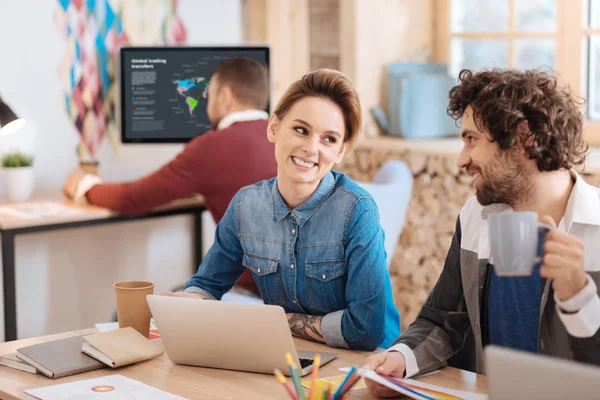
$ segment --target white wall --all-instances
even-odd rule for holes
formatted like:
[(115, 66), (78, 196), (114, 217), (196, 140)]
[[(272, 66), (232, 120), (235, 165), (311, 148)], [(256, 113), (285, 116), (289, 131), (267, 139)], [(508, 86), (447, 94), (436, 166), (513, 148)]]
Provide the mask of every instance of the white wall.
[[(192, 269), (193, 247), (191, 236), (192, 221), (190, 217), (173, 217), (145, 221), (18, 236), (16, 241), (17, 313), (19, 338), (23, 338), (87, 327), (110, 318), (114, 309), (113, 282), (125, 279), (148, 279), (156, 282), (156, 291), (166, 290), (188, 279)], [(61, 92), (57, 67), (65, 48), (65, 41), (54, 23), (54, 15), (58, 7), (58, 0), (0, 0), (0, 95), (27, 123), (24, 129), (15, 135), (0, 138), (0, 153), (16, 149), (33, 153), (35, 157), (36, 189), (59, 189), (69, 172), (78, 165), (75, 150), (79, 135), (58, 99)], [(179, 13), (188, 32), (188, 44), (237, 44), (241, 42), (241, 0), (180, 0)], [(167, 161), (181, 149), (181, 145), (122, 145), (118, 155), (105, 139), (99, 152), (100, 174), (108, 180), (133, 179), (151, 171)], [(0, 310), (0, 341), (4, 336), (3, 304)]]

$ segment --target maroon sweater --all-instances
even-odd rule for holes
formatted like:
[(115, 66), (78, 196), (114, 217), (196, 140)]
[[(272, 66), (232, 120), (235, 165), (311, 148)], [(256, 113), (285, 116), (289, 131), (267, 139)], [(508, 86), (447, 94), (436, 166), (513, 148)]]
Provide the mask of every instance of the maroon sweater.
[[(122, 214), (139, 214), (176, 199), (200, 193), (204, 198), (206, 206), (217, 223), (221, 220), (233, 196), (243, 187), (276, 176), (277, 170), (273, 144), (268, 141), (266, 136), (267, 120), (254, 120), (233, 123), (230, 127), (217, 131), (209, 131), (189, 142), (182, 151), (171, 161), (156, 171), (133, 182), (113, 184), (109, 183), (95, 185), (85, 195), (90, 203), (117, 211)], [(242, 286), (256, 291), (251, 275), (245, 272), (239, 282)]]

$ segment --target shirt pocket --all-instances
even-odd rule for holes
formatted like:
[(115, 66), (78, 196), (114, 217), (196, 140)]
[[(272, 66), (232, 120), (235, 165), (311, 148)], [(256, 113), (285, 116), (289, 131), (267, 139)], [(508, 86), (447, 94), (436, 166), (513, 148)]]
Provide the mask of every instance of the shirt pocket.
[(273, 304), (280, 305), (284, 303), (284, 296), (279, 267), (279, 260), (246, 253), (244, 253), (242, 262), (243, 266), (251, 270), (254, 279), (266, 304)]
[(346, 304), (345, 297), (345, 291), (347, 279), (347, 269), (344, 260), (338, 260), (336, 261), (324, 261), (306, 262), (306, 269), (307, 283), (311, 307), (328, 313), (339, 310), (344, 309)]

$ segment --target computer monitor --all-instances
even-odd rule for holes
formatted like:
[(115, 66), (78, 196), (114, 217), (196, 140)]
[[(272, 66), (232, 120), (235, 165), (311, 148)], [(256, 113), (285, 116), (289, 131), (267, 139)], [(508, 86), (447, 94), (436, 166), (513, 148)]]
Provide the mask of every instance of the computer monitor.
[(213, 128), (206, 113), (206, 93), (211, 77), (220, 61), (235, 56), (246, 56), (259, 62), (269, 68), (269, 47), (122, 47), (120, 51), (121, 117), (121, 135), (123, 143), (184, 143)]

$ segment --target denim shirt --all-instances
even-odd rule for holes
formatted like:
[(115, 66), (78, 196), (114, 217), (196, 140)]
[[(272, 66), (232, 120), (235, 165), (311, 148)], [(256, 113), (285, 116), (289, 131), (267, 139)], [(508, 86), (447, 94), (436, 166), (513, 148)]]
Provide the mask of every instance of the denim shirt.
[(325, 341), (329, 346), (365, 350), (389, 347), (400, 333), (400, 316), (394, 304), (384, 245), (384, 234), (380, 225), (378, 209), (370, 194), (342, 173), (329, 172), (323, 178), (314, 194), (304, 203), (294, 209), (288, 208), (279, 191), (276, 178), (245, 187), (236, 194), (216, 230), (214, 243), (203, 260), (197, 272), (187, 283), (185, 291), (202, 293), (217, 300), (231, 288), (246, 267), (250, 269), (266, 304), (279, 305), (288, 313), (299, 313), (324, 316), (320, 326)]

